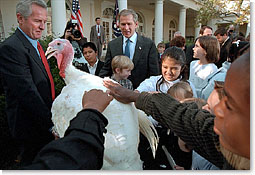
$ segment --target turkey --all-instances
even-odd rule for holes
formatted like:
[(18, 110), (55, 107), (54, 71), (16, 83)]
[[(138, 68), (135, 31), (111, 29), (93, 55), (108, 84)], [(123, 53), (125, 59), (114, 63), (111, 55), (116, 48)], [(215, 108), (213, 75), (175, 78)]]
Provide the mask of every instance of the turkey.
[[(148, 119), (145, 113), (135, 108), (134, 104), (123, 104), (114, 99), (103, 112), (104, 116), (108, 119), (107, 133), (105, 135), (105, 149), (102, 169), (117, 170), (142, 170), (142, 162), (138, 153), (139, 133), (139, 129), (146, 136), (150, 143), (154, 157), (158, 141), (158, 137), (155, 129)], [(88, 91), (92, 89), (100, 89), (104, 91), (108, 90), (103, 85), (103, 79), (97, 76), (83, 72), (77, 69), (71, 64), (73, 59), (74, 53), (72, 46), (68, 40), (62, 39), (55, 39), (50, 43), (46, 53), (48, 59), (53, 56), (57, 59), (57, 64), (60, 71), (59, 74), (64, 80), (66, 85), (62, 90), (60, 95), (54, 100), (51, 111), (52, 113), (52, 120), (54, 124), (54, 128), (61, 138), (63, 137), (65, 132), (69, 125), (70, 120), (75, 117), (78, 112), (82, 109), (82, 98), (84, 91)]]

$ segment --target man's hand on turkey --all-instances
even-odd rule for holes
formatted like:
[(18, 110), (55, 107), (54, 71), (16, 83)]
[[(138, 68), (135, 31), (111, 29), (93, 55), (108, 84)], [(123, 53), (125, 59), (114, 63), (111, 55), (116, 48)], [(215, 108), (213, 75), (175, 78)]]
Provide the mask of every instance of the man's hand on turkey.
[(110, 103), (113, 99), (113, 97), (107, 93), (106, 93), (101, 90), (93, 89), (89, 91), (85, 91), (83, 96), (82, 103), (83, 109), (89, 109), (87, 108), (94, 109), (95, 109), (102, 113), (105, 109)]
[(111, 95), (117, 100), (121, 102), (126, 104), (131, 102), (135, 102), (137, 98), (139, 95), (140, 94), (135, 91), (130, 90), (126, 88), (125, 88), (117, 83), (114, 83), (114, 82), (110, 80), (104, 79), (103, 81), (103, 85), (110, 90), (109, 94)]

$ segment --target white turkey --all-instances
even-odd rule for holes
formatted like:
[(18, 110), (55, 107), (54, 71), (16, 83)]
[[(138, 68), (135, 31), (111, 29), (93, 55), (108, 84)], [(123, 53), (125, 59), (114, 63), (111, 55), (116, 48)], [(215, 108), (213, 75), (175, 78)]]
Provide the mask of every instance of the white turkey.
[[(142, 169), (142, 163), (138, 152), (139, 134), (139, 124), (140, 126), (140, 130), (148, 139), (152, 148), (154, 156), (157, 146), (158, 138), (155, 129), (151, 124), (143, 112), (135, 108), (134, 104), (123, 104), (113, 99), (103, 113), (108, 120), (107, 132), (105, 136), (105, 148), (103, 165), (102, 169), (131, 170), (138, 170)], [(74, 53), (72, 46), (68, 40), (60, 39), (56, 39), (50, 43), (46, 53), (48, 55), (48, 59), (53, 56), (57, 59), (57, 62), (60, 76), (64, 79), (66, 85), (62, 90), (60, 95), (54, 100), (52, 108), (52, 120), (56, 131), (60, 137), (63, 137), (65, 132), (69, 125), (70, 120), (75, 117), (78, 112), (82, 109), (82, 98), (84, 91), (88, 91), (92, 89), (100, 89), (104, 91), (108, 90), (103, 85), (103, 79), (99, 77), (81, 71), (77, 69), (71, 64), (73, 59)]]

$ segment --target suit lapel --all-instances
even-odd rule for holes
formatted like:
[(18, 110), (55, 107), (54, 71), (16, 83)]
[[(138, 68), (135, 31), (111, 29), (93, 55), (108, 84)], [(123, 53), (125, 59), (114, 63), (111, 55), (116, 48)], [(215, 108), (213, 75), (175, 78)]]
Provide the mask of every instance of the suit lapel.
[(32, 46), (32, 45), (27, 39), (21, 32), (18, 28), (15, 33), (19, 39), (20, 39), (24, 46), (27, 50), (30, 55), (30, 57), (33, 61), (37, 63), (37, 64), (40, 68), (45, 76), (48, 78), (48, 75), (43, 64), (41, 59), (37, 53), (36, 49)]
[(88, 68), (88, 63), (86, 63), (85, 65), (84, 63), (84, 68), (85, 72), (90, 73), (89, 69)]
[(99, 75), (99, 73), (104, 64), (104, 63), (99, 60), (97, 66), (96, 70), (95, 75)]
[(133, 57), (133, 61), (134, 65), (136, 65), (139, 59), (141, 54), (142, 54), (143, 46), (143, 40), (141, 36), (139, 35), (137, 35), (137, 40), (135, 48), (135, 52)]

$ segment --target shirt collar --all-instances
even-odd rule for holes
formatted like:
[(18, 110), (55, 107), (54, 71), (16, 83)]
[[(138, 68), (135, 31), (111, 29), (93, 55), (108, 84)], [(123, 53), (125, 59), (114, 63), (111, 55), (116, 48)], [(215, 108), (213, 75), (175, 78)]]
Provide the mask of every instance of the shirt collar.
[(90, 64), (88, 62), (87, 65), (89, 68), (93, 68), (93, 67), (97, 66), (98, 62), (98, 58), (96, 62), (93, 66), (90, 66)]
[(226, 40), (223, 42), (222, 46), (230, 39), (229, 36), (228, 36)]
[(164, 80), (166, 81), (166, 82), (175, 84), (175, 83), (179, 82), (182, 78), (182, 75), (181, 77), (173, 81)]
[(29, 41), (33, 46), (33, 47), (37, 49), (37, 42), (38, 40), (31, 39), (26, 33), (25, 34), (19, 26), (18, 28), (21, 32)]
[[(131, 42), (134, 43), (136, 42), (137, 38), (137, 33), (136, 32), (129, 38)], [(126, 38), (123, 34), (124, 40), (125, 43), (128, 39), (128, 38)]]

